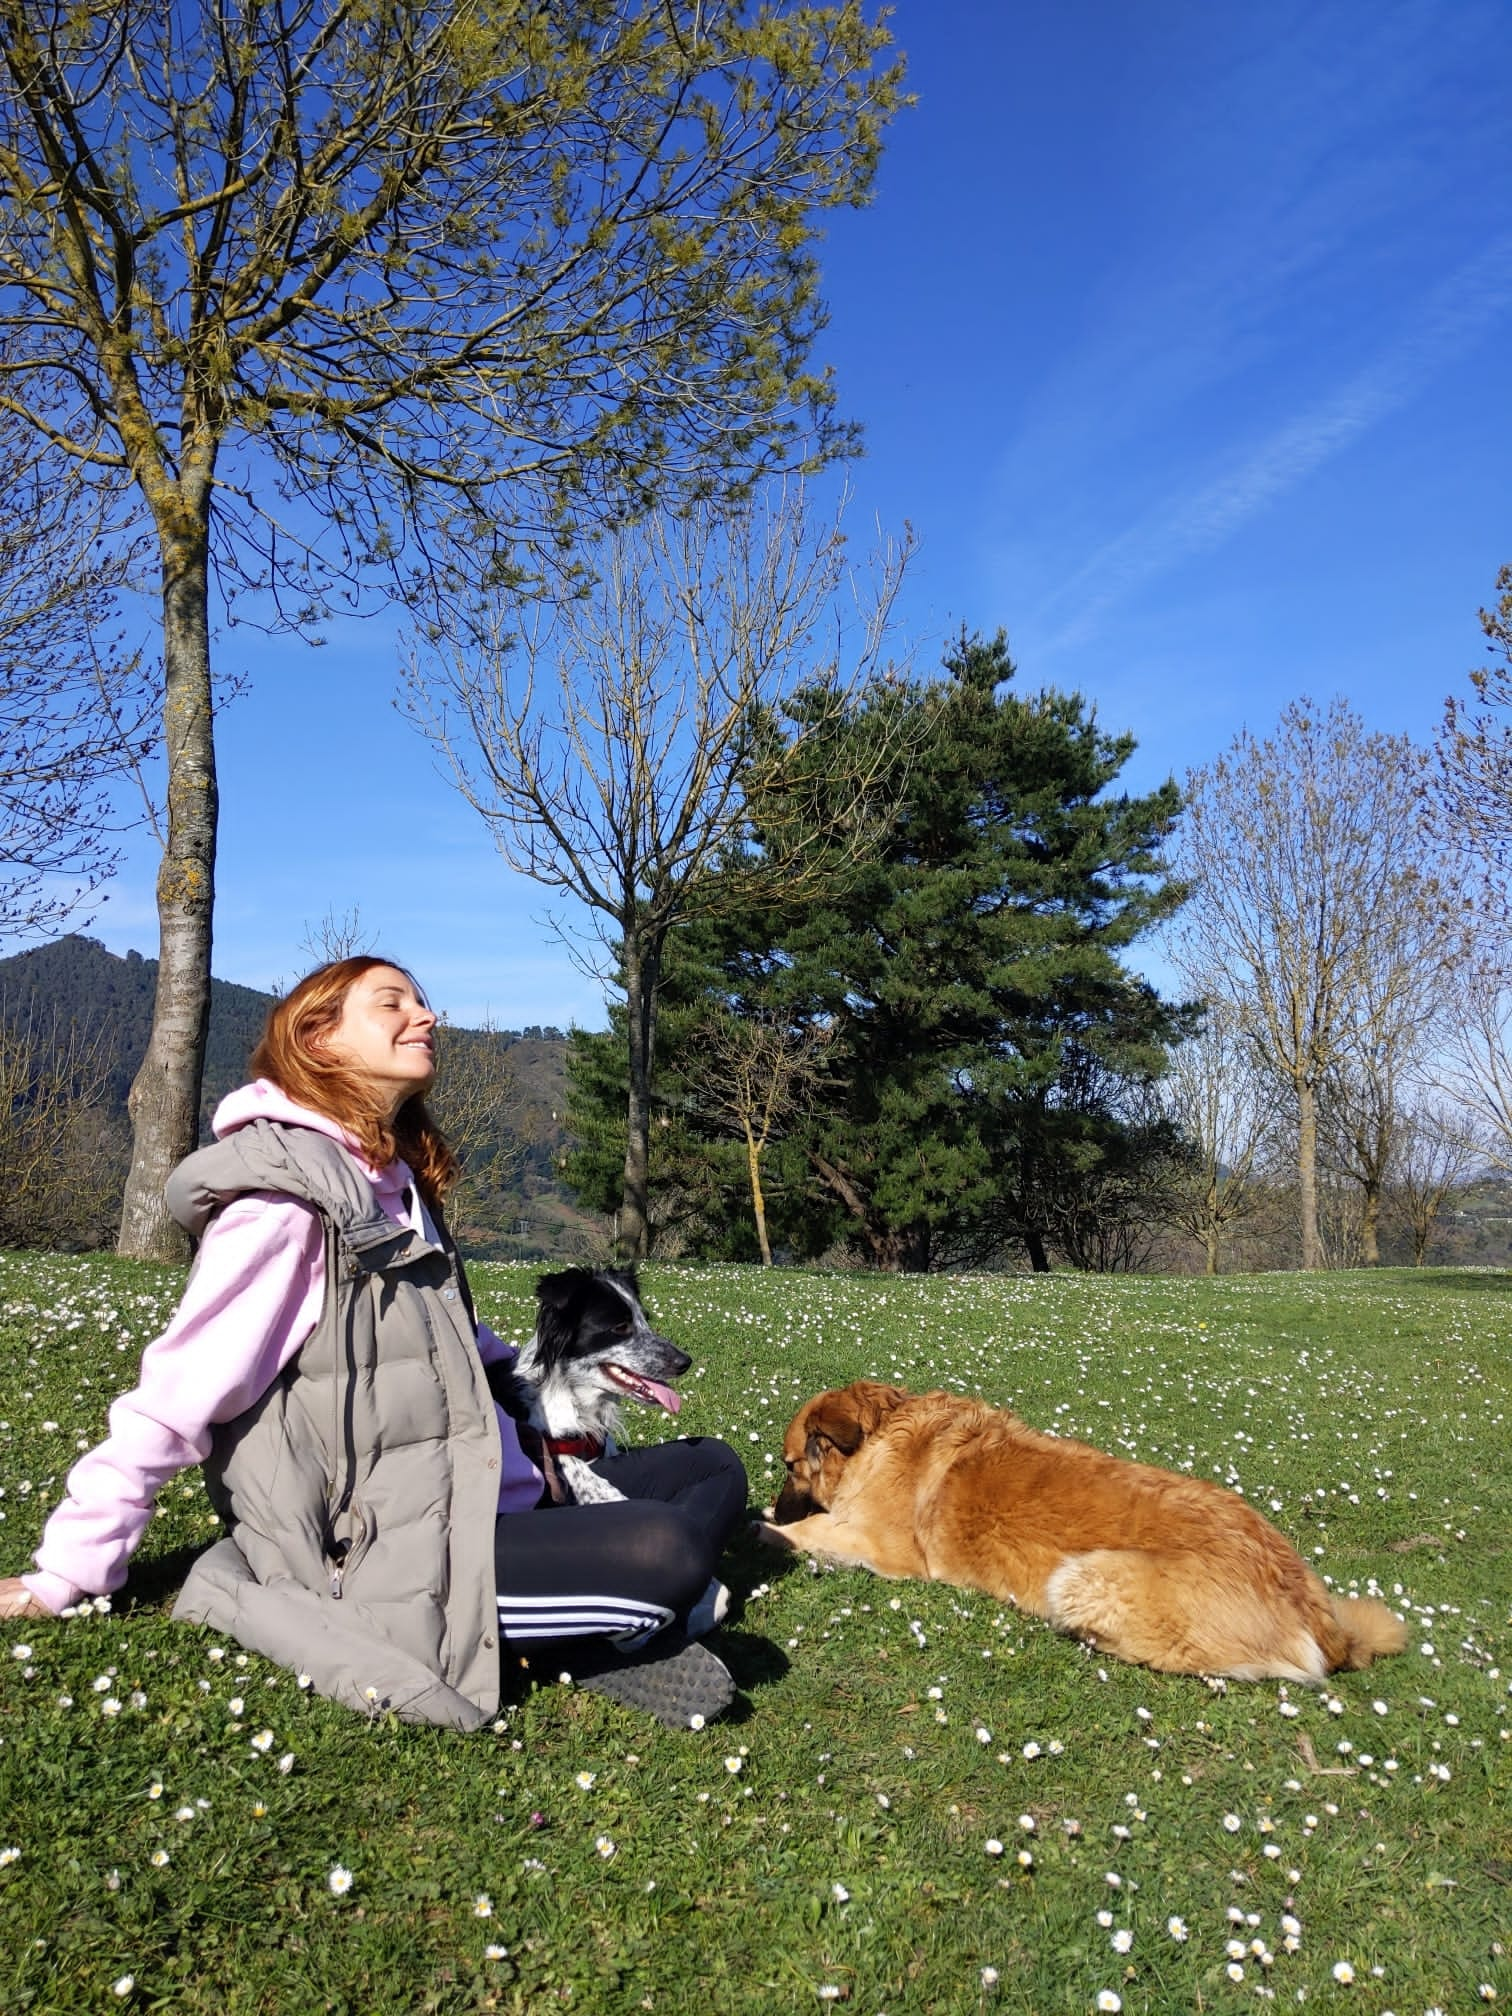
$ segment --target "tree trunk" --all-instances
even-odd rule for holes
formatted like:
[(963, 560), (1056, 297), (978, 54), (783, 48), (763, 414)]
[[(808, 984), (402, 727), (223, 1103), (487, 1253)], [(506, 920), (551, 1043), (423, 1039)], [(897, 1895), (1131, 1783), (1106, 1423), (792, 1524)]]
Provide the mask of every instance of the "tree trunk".
[(1301, 1266), (1304, 1271), (1319, 1271), (1323, 1265), (1318, 1215), (1317, 1166), (1317, 1119), (1314, 1087), (1300, 1080), (1297, 1085), (1299, 1106), (1298, 1155), (1299, 1203), (1301, 1222)]
[(927, 1222), (919, 1222), (898, 1233), (898, 1255), (897, 1270), (906, 1273), (927, 1273), (930, 1267), (933, 1246), (932, 1231)]
[(1363, 1186), (1361, 1234), (1361, 1252), (1362, 1266), (1371, 1267), (1379, 1266), (1379, 1224), (1381, 1208), (1380, 1182), (1372, 1181)]
[(215, 766), (208, 612), (208, 489), (205, 504), (163, 534), (164, 741), (167, 764), (168, 835), (157, 878), (160, 947), (153, 1021), (148, 1047), (127, 1099), (133, 1128), (133, 1155), (124, 1193), (118, 1252), (133, 1257), (180, 1261), (189, 1251), (186, 1237), (167, 1212), (163, 1191), (173, 1167), (197, 1145), (200, 1092), (209, 1016), (218, 795)]
[(1043, 1236), (1039, 1229), (1032, 1225), (1025, 1225), (1023, 1232), (1023, 1236), (1032, 1271), (1037, 1274), (1050, 1272), (1051, 1270)]
[(1221, 1233), (1219, 1214), (1218, 1186), (1215, 1181), (1209, 1183), (1204, 1201), (1205, 1211), (1204, 1237), (1205, 1255), (1205, 1271), (1208, 1276), (1216, 1276), (1219, 1271), (1220, 1243)]
[(843, 1203), (855, 1221), (874, 1265), (885, 1271), (898, 1271), (893, 1233), (874, 1220), (868, 1201), (844, 1171), (811, 1149), (808, 1160), (821, 1179)]
[(649, 1150), (656, 1013), (660, 963), (660, 945), (642, 942), (632, 918), (624, 932), (622, 958), (627, 1011), (628, 1061), (627, 1129), (622, 1202), (615, 1251), (617, 1261), (632, 1263), (648, 1258), (650, 1243), (649, 1185)]
[(744, 1128), (754, 1217), (763, 1266), (770, 1268), (773, 1262), (767, 1229), (764, 1196), (760, 1178), (760, 1149), (748, 1121)]

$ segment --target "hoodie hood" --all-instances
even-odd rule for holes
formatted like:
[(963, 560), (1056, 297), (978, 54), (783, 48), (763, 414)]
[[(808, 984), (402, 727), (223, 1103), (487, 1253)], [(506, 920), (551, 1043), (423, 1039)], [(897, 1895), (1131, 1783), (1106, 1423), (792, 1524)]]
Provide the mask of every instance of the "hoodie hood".
[(228, 1094), (219, 1104), (212, 1121), (212, 1132), (221, 1140), (259, 1118), (281, 1125), (301, 1127), (328, 1137), (347, 1151), (386, 1204), (412, 1179), (407, 1164), (397, 1160), (381, 1170), (368, 1163), (355, 1139), (333, 1118), (297, 1103), (271, 1081), (259, 1079)]

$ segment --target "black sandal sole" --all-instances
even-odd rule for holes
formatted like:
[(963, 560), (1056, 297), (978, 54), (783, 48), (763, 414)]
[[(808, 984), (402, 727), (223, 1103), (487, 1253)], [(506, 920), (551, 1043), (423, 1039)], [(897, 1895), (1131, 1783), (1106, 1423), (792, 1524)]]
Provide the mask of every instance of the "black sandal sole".
[(573, 1684), (623, 1705), (649, 1713), (668, 1728), (697, 1729), (726, 1711), (736, 1695), (735, 1682), (724, 1664), (703, 1644), (680, 1637), (676, 1642), (652, 1641), (644, 1650), (625, 1656), (608, 1647), (596, 1647), (591, 1655), (580, 1655), (566, 1662)]

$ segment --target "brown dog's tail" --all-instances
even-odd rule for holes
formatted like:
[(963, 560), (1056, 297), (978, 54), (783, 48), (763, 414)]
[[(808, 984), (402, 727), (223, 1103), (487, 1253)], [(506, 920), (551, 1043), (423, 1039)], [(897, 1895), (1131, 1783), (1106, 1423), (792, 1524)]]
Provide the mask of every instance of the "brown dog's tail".
[(1332, 1670), (1358, 1670), (1367, 1667), (1378, 1657), (1399, 1653), (1407, 1644), (1408, 1632), (1406, 1624), (1378, 1600), (1370, 1598), (1334, 1597), (1332, 1603), (1339, 1626), (1346, 1642), (1342, 1655), (1335, 1659)]

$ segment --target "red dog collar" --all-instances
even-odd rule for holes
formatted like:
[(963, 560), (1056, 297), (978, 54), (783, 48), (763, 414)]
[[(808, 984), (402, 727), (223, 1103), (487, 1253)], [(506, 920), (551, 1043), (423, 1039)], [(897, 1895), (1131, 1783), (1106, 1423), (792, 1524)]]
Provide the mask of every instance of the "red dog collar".
[(603, 1439), (589, 1436), (565, 1436), (555, 1437), (541, 1434), (528, 1424), (521, 1423), (516, 1426), (523, 1452), (540, 1467), (540, 1456), (569, 1457), (596, 1460), (606, 1452)]
[(554, 1456), (581, 1458), (587, 1460), (596, 1460), (604, 1454), (604, 1442), (598, 1438), (583, 1436), (553, 1437), (547, 1436), (540, 1438), (545, 1449)]

